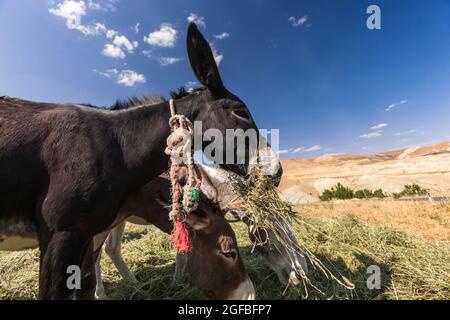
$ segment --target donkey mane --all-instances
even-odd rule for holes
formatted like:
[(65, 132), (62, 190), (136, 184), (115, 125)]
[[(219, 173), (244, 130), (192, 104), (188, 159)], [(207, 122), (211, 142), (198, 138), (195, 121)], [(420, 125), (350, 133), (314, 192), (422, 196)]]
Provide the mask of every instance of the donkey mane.
[[(72, 103), (75, 105), (91, 108), (105, 110), (112, 110), (110, 111), (128, 109), (146, 105), (149, 106), (158, 104), (163, 103), (167, 101), (163, 96), (159, 95), (145, 95), (140, 97), (136, 96), (132, 96), (125, 99), (117, 99), (114, 104), (109, 107), (103, 107), (94, 105), (90, 103)], [(173, 99), (181, 99), (191, 94), (192, 93), (201, 91), (206, 88), (196, 88), (192, 90), (188, 90), (187, 91), (185, 87), (181, 87), (176, 90), (170, 91), (170, 97)], [(48, 103), (43, 103), (10, 97), (8, 96), (0, 96), (0, 100), (4, 100), (18, 104), (31, 104), (35, 105), (50, 104)]]
[[(120, 110), (132, 108), (141, 106), (146, 105), (153, 105), (165, 102), (167, 101), (163, 96), (159, 95), (145, 95), (141, 97), (136, 96), (132, 96), (125, 99), (118, 99), (108, 110)], [(181, 87), (176, 90), (170, 91), (170, 97), (173, 99), (180, 99), (185, 97), (191, 94), (191, 93), (200, 91), (205, 88), (197, 88), (192, 90), (188, 90), (187, 91), (185, 87)], [(92, 106), (89, 104), (82, 104), (88, 106)]]
[(120, 110), (132, 108), (145, 105), (153, 105), (165, 102), (167, 100), (163, 97), (158, 95), (146, 95), (141, 97), (133, 96), (129, 97), (123, 100), (121, 99), (116, 100), (116, 102), (109, 108), (107, 109), (112, 110)]

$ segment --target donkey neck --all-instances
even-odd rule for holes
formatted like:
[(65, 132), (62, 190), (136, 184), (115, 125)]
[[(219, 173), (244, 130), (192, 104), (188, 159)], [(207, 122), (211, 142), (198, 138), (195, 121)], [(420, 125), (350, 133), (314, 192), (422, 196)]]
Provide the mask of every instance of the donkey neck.
[[(168, 124), (170, 117), (170, 110), (167, 102), (151, 105), (140, 106), (114, 112), (115, 134), (122, 150), (124, 163), (131, 175), (145, 183), (167, 170), (169, 157), (165, 154), (166, 140), (170, 133), (170, 128)], [(181, 100), (176, 100), (175, 105), (176, 113), (191, 117), (193, 114), (192, 105), (186, 103)]]

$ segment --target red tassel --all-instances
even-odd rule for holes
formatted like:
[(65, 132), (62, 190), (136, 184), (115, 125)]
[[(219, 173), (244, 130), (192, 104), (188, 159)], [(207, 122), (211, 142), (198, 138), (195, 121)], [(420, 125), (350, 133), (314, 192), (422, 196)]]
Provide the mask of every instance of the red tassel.
[(192, 250), (192, 245), (189, 237), (189, 233), (187, 229), (185, 224), (179, 221), (175, 221), (173, 230), (171, 235), (171, 239), (178, 253), (184, 253), (191, 252)]

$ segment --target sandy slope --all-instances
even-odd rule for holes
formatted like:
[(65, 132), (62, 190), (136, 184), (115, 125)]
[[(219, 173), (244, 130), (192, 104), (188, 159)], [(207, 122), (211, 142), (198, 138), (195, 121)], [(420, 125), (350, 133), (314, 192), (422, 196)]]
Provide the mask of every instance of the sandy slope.
[(345, 154), (319, 157), (314, 159), (288, 159), (282, 160), (284, 173), (280, 189), (285, 197), (293, 203), (317, 202), (317, 197), (324, 189), (332, 187), (339, 182), (353, 189), (375, 189), (380, 188), (389, 193), (401, 191), (405, 184), (417, 183), (421, 186), (430, 190), (432, 195), (450, 194), (450, 141), (430, 146), (422, 146), (376, 154)]

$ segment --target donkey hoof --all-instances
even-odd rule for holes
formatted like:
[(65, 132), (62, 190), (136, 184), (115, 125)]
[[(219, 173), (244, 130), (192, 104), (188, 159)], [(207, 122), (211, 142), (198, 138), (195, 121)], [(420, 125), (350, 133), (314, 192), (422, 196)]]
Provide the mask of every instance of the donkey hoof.
[(104, 292), (103, 294), (99, 294), (97, 295), (96, 293), (95, 298), (97, 300), (111, 300), (111, 298), (109, 298)]
[(176, 285), (180, 285), (187, 284), (189, 282), (189, 278), (185, 275), (181, 275), (179, 276), (174, 276), (172, 282), (174, 282), (172, 283)]
[(132, 277), (126, 277), (128, 278), (124, 279), (125, 283), (132, 285), (136, 285), (140, 283), (139, 282), (134, 276)]
[(138, 280), (134, 279), (131, 280), (131, 279), (125, 282), (128, 284), (133, 285), (138, 285), (140, 282)]

